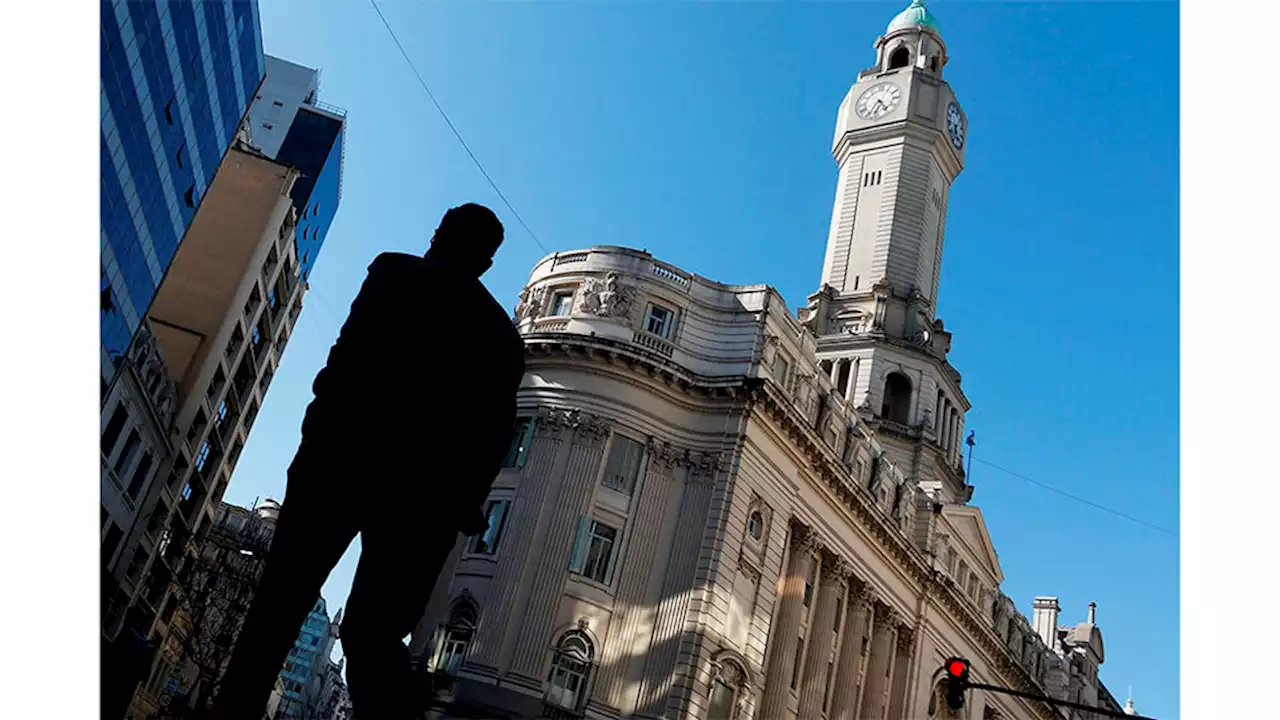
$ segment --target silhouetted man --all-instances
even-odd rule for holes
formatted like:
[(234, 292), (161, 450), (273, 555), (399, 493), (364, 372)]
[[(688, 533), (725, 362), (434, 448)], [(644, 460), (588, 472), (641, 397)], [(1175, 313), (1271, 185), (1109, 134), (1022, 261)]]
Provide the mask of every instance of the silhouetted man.
[(288, 487), (264, 572), (214, 707), (216, 716), (228, 720), (260, 720), (275, 679), (328, 575), (357, 533), (362, 537), (362, 552), (340, 631), (354, 713), (362, 720), (403, 720), (423, 712), (414, 691), (408, 649), (403, 642), (421, 616), (438, 573), (461, 532), (470, 536), (486, 529), (481, 508), (511, 440), (515, 418), (515, 395), (524, 371), (523, 344), (508, 315), (479, 281), (503, 239), (503, 226), (488, 208), (470, 204), (447, 211), (424, 257), (386, 252), (375, 259), (326, 362), (313, 383), (314, 399), (304, 417), (301, 445), (288, 471)]

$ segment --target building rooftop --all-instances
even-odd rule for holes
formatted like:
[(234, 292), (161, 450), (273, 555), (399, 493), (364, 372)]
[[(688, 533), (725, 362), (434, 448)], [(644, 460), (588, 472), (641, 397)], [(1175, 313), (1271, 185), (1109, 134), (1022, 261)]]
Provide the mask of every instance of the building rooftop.
[(905, 29), (918, 28), (924, 28), (936, 32), (940, 31), (937, 20), (925, 5), (925, 0), (912, 0), (911, 4), (891, 21), (886, 30), (886, 35)]

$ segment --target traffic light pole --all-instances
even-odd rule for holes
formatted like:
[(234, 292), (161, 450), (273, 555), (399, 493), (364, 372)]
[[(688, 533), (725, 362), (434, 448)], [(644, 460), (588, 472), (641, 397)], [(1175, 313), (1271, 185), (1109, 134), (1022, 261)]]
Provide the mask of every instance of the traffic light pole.
[(978, 689), (990, 692), (1000, 693), (1044, 702), (1052, 705), (1090, 712), (1096, 715), (1131, 720), (1156, 720), (1152, 718), (1128, 714), (1057, 699), (1037, 694), (1024, 692), (1002, 687), (981, 683), (968, 682), (964, 684), (967, 689)]

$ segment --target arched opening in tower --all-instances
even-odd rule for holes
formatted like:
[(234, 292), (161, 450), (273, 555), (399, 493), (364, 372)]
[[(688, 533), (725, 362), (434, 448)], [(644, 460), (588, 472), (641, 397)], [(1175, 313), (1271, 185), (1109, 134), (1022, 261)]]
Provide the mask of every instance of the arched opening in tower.
[(902, 424), (908, 424), (912, 389), (911, 381), (902, 373), (892, 372), (886, 378), (881, 411), (881, 416), (890, 421)]
[(890, 56), (888, 69), (891, 70), (907, 67), (910, 60), (910, 55), (909, 50), (905, 47), (899, 47), (892, 52)]

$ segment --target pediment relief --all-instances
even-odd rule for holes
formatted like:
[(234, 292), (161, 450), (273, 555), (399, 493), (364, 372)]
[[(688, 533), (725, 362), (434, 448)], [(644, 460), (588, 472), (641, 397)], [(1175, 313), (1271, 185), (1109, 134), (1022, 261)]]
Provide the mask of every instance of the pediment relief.
[(980, 509), (973, 506), (944, 506), (942, 514), (947, 523), (951, 527), (950, 538), (952, 546), (963, 545), (967, 550), (969, 555), (980, 563), (984, 573), (993, 577), (997, 585), (1004, 580), (998, 557), (989, 535)]

